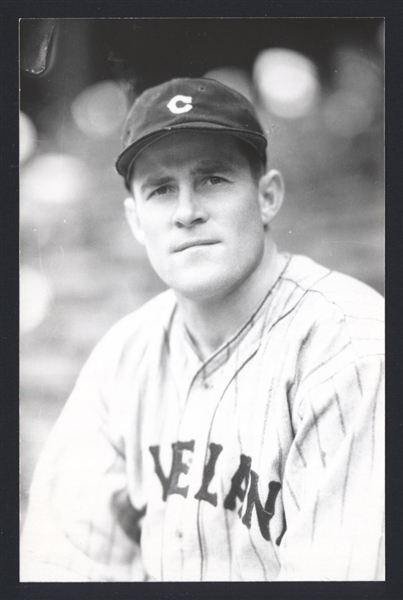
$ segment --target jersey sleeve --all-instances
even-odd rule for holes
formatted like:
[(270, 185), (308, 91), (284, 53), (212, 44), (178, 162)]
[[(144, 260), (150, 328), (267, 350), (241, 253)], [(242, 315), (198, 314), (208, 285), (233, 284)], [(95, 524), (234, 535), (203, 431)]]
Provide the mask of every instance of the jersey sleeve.
[(134, 507), (129, 499), (124, 445), (110, 429), (110, 408), (107, 401), (108, 376), (113, 358), (106, 350), (109, 344), (106, 339), (95, 350), (84, 367), (75, 387), (52, 432), (37, 466), (31, 488), (28, 512), (21, 540), (20, 567), (20, 581), (62, 582), (115, 581), (135, 581), (144, 579), (139, 543), (141, 519), (145, 511), (144, 507)]
[[(284, 507), (287, 529), (280, 548), (281, 570), (277, 581), (304, 580), (345, 581), (384, 580), (384, 362), (382, 353), (374, 352), (364, 356), (357, 356), (320, 380), (320, 368), (316, 374), (317, 383), (305, 393), (299, 405), (295, 437), (287, 461), (284, 476)], [(326, 363), (326, 355), (321, 360)]]

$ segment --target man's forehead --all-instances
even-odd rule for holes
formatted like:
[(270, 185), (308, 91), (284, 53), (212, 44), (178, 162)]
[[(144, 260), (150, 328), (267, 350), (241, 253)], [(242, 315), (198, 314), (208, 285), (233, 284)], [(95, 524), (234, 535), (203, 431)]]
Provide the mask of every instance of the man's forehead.
[(236, 166), (244, 160), (240, 150), (239, 141), (231, 135), (223, 133), (180, 132), (165, 137), (148, 146), (134, 161), (131, 174), (133, 178), (147, 171), (151, 168), (159, 171), (163, 171), (168, 168), (176, 168), (187, 166), (192, 170), (208, 170), (214, 168), (219, 168), (229, 170), (235, 170)]

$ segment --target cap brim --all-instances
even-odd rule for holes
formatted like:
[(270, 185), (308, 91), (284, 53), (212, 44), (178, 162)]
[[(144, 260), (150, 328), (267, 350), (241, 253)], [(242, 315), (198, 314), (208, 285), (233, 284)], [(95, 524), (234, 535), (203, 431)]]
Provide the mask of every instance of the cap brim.
[(179, 130), (219, 132), (224, 133), (228, 133), (249, 143), (257, 150), (261, 157), (263, 163), (265, 163), (265, 153), (267, 144), (267, 140), (263, 135), (239, 129), (229, 128), (213, 123), (197, 122), (192, 123), (182, 123), (153, 132), (136, 141), (125, 149), (118, 157), (116, 163), (116, 168), (119, 174), (127, 179), (130, 168), (134, 161), (143, 150), (160, 139)]

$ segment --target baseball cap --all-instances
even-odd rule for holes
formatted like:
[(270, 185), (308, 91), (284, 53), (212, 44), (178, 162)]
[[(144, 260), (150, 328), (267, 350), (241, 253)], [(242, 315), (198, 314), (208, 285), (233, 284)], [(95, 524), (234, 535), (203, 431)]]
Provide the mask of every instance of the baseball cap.
[(266, 164), (266, 151), (267, 141), (252, 105), (244, 96), (232, 89), (214, 80), (206, 78), (177, 78), (146, 90), (137, 98), (128, 115), (123, 132), (123, 150), (116, 160), (116, 170), (125, 178), (126, 186), (130, 187), (128, 179), (134, 161), (145, 148), (159, 139), (176, 131), (205, 131), (229, 133), (251, 144), (257, 151), (263, 163)]

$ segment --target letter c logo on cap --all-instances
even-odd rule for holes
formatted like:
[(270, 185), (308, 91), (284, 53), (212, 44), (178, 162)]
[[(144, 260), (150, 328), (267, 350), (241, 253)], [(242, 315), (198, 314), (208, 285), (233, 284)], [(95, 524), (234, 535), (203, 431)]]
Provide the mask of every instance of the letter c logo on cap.
[[(193, 108), (192, 101), (192, 97), (180, 95), (177, 95), (171, 99), (167, 105), (170, 111), (175, 114), (185, 113), (189, 111)], [(184, 103), (182, 106), (178, 106), (178, 102)]]

